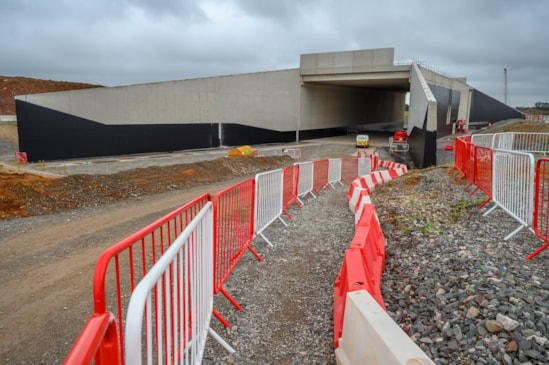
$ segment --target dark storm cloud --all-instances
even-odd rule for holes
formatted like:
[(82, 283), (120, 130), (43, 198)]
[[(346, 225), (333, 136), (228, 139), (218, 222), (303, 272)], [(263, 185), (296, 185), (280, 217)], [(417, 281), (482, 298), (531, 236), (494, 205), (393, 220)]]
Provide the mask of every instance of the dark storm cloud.
[(443, 2), (431, 0), (418, 1), (306, 0), (231, 0), (160, 0), (93, 0), (2, 0), (0, 4), (0, 32), (2, 39), (2, 56), (0, 60), (0, 74), (85, 82), (108, 85), (119, 85), (292, 68), (298, 67), (300, 54), (305, 53), (395, 47), (396, 62), (409, 62), (413, 58), (451, 76), (466, 76), (470, 84), (496, 98), (503, 99), (503, 69), (508, 68), (509, 101), (514, 105), (532, 105), (535, 101), (549, 100), (549, 49), (546, 45), (549, 34), (549, 2), (544, 0), (521, 2), (497, 0)]

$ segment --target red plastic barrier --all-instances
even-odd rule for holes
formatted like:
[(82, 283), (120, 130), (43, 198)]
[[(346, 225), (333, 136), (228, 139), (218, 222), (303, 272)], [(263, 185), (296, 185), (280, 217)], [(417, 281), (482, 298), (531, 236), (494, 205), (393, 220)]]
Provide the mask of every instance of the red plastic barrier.
[(341, 336), (344, 317), (346, 298), (348, 292), (359, 290), (367, 290), (383, 309), (385, 307), (381, 293), (381, 279), (384, 268), (385, 250), (385, 240), (375, 214), (375, 210), (372, 204), (365, 204), (363, 210), (362, 214), (355, 228), (355, 235), (349, 249), (345, 251), (345, 255), (342, 267), (335, 283), (334, 294), (334, 344), (336, 349), (338, 346), (338, 340)]
[[(204, 194), (140, 230), (106, 250), (100, 257), (96, 266), (93, 284), (94, 306), (94, 315), (104, 315), (107, 311), (107, 298), (116, 298), (115, 303), (109, 303), (109, 307), (116, 315), (119, 326), (118, 330), (119, 350), (121, 364), (125, 364), (124, 355), (124, 344), (123, 329), (120, 325), (125, 318), (129, 299), (136, 285), (188, 224), (211, 198), (209, 194)], [(214, 315), (223, 320), (214, 310)], [(163, 318), (165, 322), (174, 318)], [(101, 347), (99, 351), (105, 351)]]
[(536, 172), (535, 206), (534, 209), (534, 231), (537, 236), (546, 242), (544, 245), (527, 257), (527, 259), (531, 259), (547, 248), (549, 245), (549, 158), (543, 158), (537, 161)]
[(289, 207), (295, 202), (301, 209), (301, 206), (297, 202), (298, 183), (299, 173), (299, 165), (295, 165), (284, 168), (283, 173), (283, 211), (289, 218), (293, 220), (286, 210)]
[(255, 181), (253, 177), (216, 194), (214, 198), (214, 291), (215, 295), (221, 291), (234, 306), (241, 311), (242, 307), (221, 287), (244, 253), (248, 249), (262, 262), (261, 258), (250, 246), (253, 239), (254, 227), (254, 209)]
[(313, 166), (313, 189), (316, 193), (320, 193), (317, 191), (323, 187), (328, 185), (329, 160), (325, 159), (326, 160), (320, 160), (314, 161)]
[(475, 149), (474, 161), (475, 167), (474, 166), (475, 172), (474, 174), (475, 178), (474, 182), (477, 187), (471, 194), (472, 195), (478, 188), (485, 193), (489, 197), (484, 203), (479, 206), (479, 210), (481, 208), (492, 199), (492, 182), (493, 174), (492, 170), (493, 162), (493, 151), (491, 148), (476, 146)]
[(74, 365), (91, 364), (94, 360), (96, 364), (119, 364), (120, 359), (119, 354), (117, 330), (116, 321), (112, 313), (108, 312), (101, 314), (93, 314), (89, 319), (68, 355), (63, 363), (65, 365)]
[(28, 162), (27, 153), (25, 152), (15, 152), (15, 156), (14, 156), (16, 164), (17, 163), (27, 164)]
[(358, 159), (356, 158), (344, 158), (340, 161), (342, 161), (341, 172), (341, 179), (344, 181), (351, 180), (355, 179), (358, 175)]

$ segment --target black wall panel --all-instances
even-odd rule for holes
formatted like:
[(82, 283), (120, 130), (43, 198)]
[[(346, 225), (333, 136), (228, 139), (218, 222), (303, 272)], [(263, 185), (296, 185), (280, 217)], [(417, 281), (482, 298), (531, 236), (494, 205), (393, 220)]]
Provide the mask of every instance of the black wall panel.
[(106, 125), (18, 100), (16, 104), (18, 120), (19, 150), (27, 153), (29, 161), (69, 159), (78, 158), (156, 152), (164, 152), (191, 149), (215, 147), (219, 145), (217, 124), (130, 125)]
[(295, 141), (296, 135), (295, 131), (284, 132), (280, 132), (272, 130), (247, 126), (236, 124), (228, 124), (222, 123), (222, 144), (226, 146), (233, 146), (282, 142), (291, 142)]
[(522, 113), (487, 95), (477, 90), (473, 90), (470, 112), (470, 122), (478, 122), (485, 121), (494, 123), (503, 120), (518, 118), (523, 118), (524, 116)]

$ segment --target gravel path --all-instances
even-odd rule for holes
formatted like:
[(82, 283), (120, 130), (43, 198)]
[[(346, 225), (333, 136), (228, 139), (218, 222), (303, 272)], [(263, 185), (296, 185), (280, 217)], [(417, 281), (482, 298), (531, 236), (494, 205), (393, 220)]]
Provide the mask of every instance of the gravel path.
[[(389, 314), (437, 364), (547, 364), (549, 345), (549, 286), (546, 267), (549, 251), (529, 261), (524, 258), (542, 244), (526, 229), (508, 242), (502, 238), (518, 225), (501, 210), (496, 210), (488, 217), (481, 217), (486, 208), (476, 209), (484, 195), (478, 191), (472, 198), (463, 189), (466, 183), (454, 184), (457, 179), (448, 174), (445, 167), (412, 172), (375, 190), (371, 196), (386, 238), (387, 256), (382, 291)], [(247, 252), (224, 286), (244, 308), (242, 312), (237, 312), (221, 294), (216, 297), (214, 306), (234, 326), (227, 330), (213, 317), (211, 326), (238, 351), (230, 357), (212, 338), (208, 340), (204, 364), (333, 364), (333, 286), (341, 265), (344, 251), (349, 245), (354, 234), (353, 217), (347, 206), (347, 186), (324, 192), (318, 199), (308, 198), (303, 210), (291, 209), (295, 219), (288, 229), (276, 222), (265, 233), (275, 246), (271, 249), (258, 238), (252, 245), (266, 260), (261, 263)]]

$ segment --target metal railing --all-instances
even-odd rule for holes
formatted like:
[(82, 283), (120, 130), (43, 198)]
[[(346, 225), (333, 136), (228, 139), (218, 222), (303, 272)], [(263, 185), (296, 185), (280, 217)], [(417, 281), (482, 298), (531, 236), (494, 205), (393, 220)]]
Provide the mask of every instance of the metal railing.
[(507, 240), (524, 228), (532, 225), (534, 206), (534, 199), (535, 161), (532, 154), (513, 151), (507, 151), (495, 150), (493, 158), (493, 189), (492, 187), (493, 201), (497, 204), (492, 209), (485, 213), (486, 216), (498, 205), (521, 224), (517, 229), (509, 234), (503, 239)]
[(248, 248), (261, 262), (262, 259), (250, 246), (254, 236), (254, 206), (255, 184), (254, 178), (251, 178), (217, 193), (214, 198), (214, 294), (222, 293), (239, 311), (243, 308), (224, 290), (222, 286), (244, 253)]
[(311, 193), (313, 189), (313, 162), (303, 162), (295, 164), (299, 166), (299, 174), (297, 200), (302, 204), (304, 203), (300, 199), (300, 197), (303, 197)]
[(284, 168), (283, 173), (283, 211), (292, 221), (293, 219), (286, 210), (295, 202), (301, 209), (301, 206), (297, 202), (298, 190), (299, 170), (299, 165), (287, 166), (289, 167)]
[(323, 160), (318, 160), (313, 162), (313, 189), (318, 195), (320, 189), (328, 185), (329, 164), (329, 160), (325, 159)]
[(283, 207), (283, 169), (275, 170), (256, 174), (255, 181), (255, 202), (254, 206), (255, 212), (254, 217), (254, 231), (256, 235), (260, 235), (272, 248), (272, 243), (263, 235), (263, 230), (278, 218), (286, 227), (287, 225), (281, 218)]
[(343, 184), (341, 183), (342, 177), (342, 159), (329, 159), (328, 183), (328, 184), (333, 187), (334, 187), (336, 183), (338, 183)]
[[(209, 326), (213, 309), (213, 208), (210, 202), (204, 207), (154, 265), (136, 287), (130, 299), (126, 320), (125, 332), (126, 342), (126, 358), (128, 363), (140, 365), (145, 357), (147, 363), (165, 364), (183, 363), (200, 364), (203, 356), (208, 331), (228, 352), (235, 353), (233, 349), (212, 330)], [(144, 350), (142, 343), (143, 336), (146, 342)], [(143, 325), (145, 321), (145, 332), (143, 335)]]

